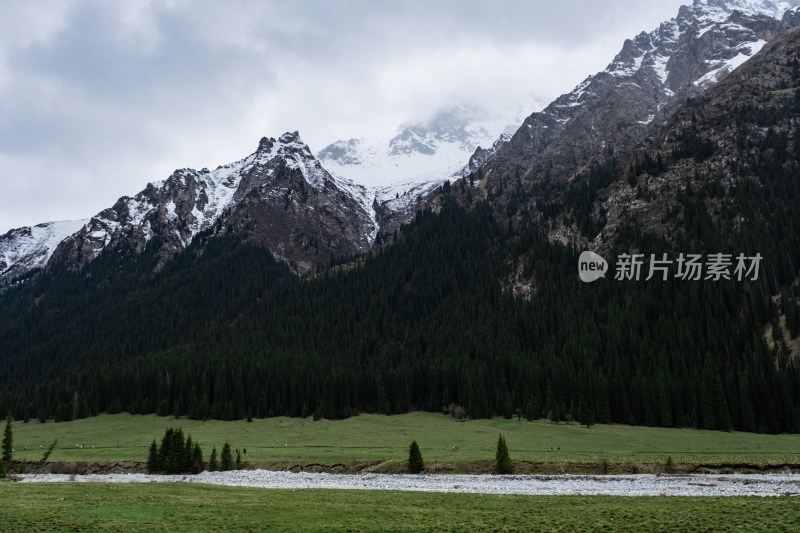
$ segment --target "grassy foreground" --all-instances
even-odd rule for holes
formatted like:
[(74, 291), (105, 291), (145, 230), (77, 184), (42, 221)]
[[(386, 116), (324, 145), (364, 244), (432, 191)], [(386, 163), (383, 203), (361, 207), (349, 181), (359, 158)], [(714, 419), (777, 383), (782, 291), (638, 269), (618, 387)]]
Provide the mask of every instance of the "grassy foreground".
[(800, 527), (800, 498), (783, 497), (759, 498), (736, 497), (724, 498), (647, 497), (513, 496), (370, 491), (317, 490), (274, 490), (171, 484), (98, 484), (93, 483), (43, 484), (0, 483), (0, 521), (3, 531), (235, 531), (531, 531), (575, 532), (588, 531), (716, 531), (797, 531)]
[(668, 455), (678, 464), (727, 465), (731, 464), (776, 465), (800, 463), (800, 435), (765, 435), (745, 433), (603, 425), (587, 428), (574, 424), (557, 424), (500, 419), (459, 422), (448, 416), (432, 413), (414, 413), (396, 416), (364, 415), (339, 421), (281, 418), (246, 421), (198, 421), (151, 415), (106, 415), (64, 423), (14, 422), (15, 459), (33, 462), (40, 460), (44, 449), (57, 438), (58, 444), (49, 461), (85, 462), (146, 461), (148, 445), (155, 439), (159, 440), (167, 427), (180, 427), (200, 443), (206, 459), (215, 445), (219, 451), (226, 440), (235, 448), (246, 449), (245, 460), (252, 466), (274, 466), (347, 463), (370, 461), (400, 467), (407, 460), (409, 443), (416, 439), (428, 467), (436, 469), (436, 463), (454, 465), (493, 460), (498, 432), (505, 435), (513, 461), (547, 462), (556, 465), (572, 462), (597, 462), (604, 459), (613, 464), (662, 463)]

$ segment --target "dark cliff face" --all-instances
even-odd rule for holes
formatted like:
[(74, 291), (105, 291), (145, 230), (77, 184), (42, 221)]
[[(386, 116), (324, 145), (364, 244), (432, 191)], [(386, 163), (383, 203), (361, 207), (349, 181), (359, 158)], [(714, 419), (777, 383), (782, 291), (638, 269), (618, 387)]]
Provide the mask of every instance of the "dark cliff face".
[[(492, 155), (476, 154), (472, 180), (477, 186), (471, 193), (472, 200), (487, 198), (495, 205), (502, 219), (512, 212), (517, 214), (517, 222), (523, 222), (535, 214), (534, 203), (549, 198), (533, 198), (534, 190), (540, 191), (542, 182), (557, 191), (592, 164), (609, 160), (611, 156), (624, 160), (651, 144), (664, 127), (675, 110), (689, 98), (700, 94), (760, 49), (764, 43), (797, 23), (795, 12), (791, 10), (780, 20), (761, 14), (744, 14), (720, 2), (707, 5), (682, 6), (676, 19), (661, 24), (654, 32), (641, 34), (625, 42), (621, 51), (606, 70), (588, 78), (570, 93), (560, 97), (545, 109), (529, 116), (513, 137)], [(522, 203), (522, 208), (509, 209), (509, 203)]]

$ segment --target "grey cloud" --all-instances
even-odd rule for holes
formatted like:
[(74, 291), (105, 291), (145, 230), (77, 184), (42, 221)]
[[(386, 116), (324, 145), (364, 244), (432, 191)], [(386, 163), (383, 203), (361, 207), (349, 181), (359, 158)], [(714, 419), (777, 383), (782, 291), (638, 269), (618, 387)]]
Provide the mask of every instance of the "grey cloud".
[[(218, 165), (247, 154), (261, 135), (279, 135), (283, 130), (298, 129), (315, 150), (336, 139), (329, 136), (368, 136), (377, 122), (410, 120), (415, 112), (431, 112), (453, 104), (456, 96), (492, 111), (492, 106), (525, 103), (515, 101), (523, 94), (548, 99), (610, 62), (623, 40), (676, 14), (679, 2), (589, 1), (536, 2), (459, 0), (431, 1), (257, 1), (221, 2), (211, 1), (115, 3), (81, 0), (60, 12), (42, 9), (41, 17), (54, 17), (36, 39), (0, 37), (0, 192), (0, 233), (11, 227), (64, 217), (89, 217), (118, 195), (135, 193), (151, 180), (164, 178), (174, 167)], [(560, 71), (531, 71), (548, 63), (540, 55), (551, 53), (575, 62)], [(494, 59), (528, 49), (541, 51), (505, 65)], [(605, 42), (609, 57), (581, 57), (582, 52)], [(37, 16), (25, 16), (19, 24), (34, 24)], [(452, 68), (453, 54), (460, 54), (458, 71)], [(16, 28), (14, 35), (26, 35), (26, 28)]]

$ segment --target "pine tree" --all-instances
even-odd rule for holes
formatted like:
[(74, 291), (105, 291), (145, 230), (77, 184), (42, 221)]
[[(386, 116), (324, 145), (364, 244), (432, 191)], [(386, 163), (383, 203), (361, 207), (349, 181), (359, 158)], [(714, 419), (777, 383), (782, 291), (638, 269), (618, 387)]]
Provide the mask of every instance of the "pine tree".
[(6, 478), (7, 474), (6, 473), (3, 461), (0, 461), (0, 479)]
[(182, 471), (187, 472), (191, 472), (193, 468), (193, 460), (194, 444), (190, 435), (188, 437), (185, 444), (183, 453), (182, 458)]
[(147, 467), (148, 473), (154, 473), (159, 470), (158, 459), (159, 458), (158, 451), (158, 447), (155, 438), (150, 445), (147, 463)]
[(510, 474), (512, 467), (508, 449), (504, 438), (501, 433), (498, 438), (496, 456), (495, 473), (500, 474)]
[(223, 446), (222, 451), (220, 457), (220, 470), (227, 471), (232, 469), (232, 460), (231, 447), (229, 442), (225, 442)]
[(212, 449), (212, 452), (209, 459), (209, 463), (208, 467), (209, 471), (217, 471), (219, 470), (219, 466), (217, 458), (217, 451), (215, 445)]
[(8, 414), (2, 444), (2, 461), (7, 462), (11, 462), (13, 455), (13, 430), (12, 428), (13, 418), (12, 414), (9, 410)]
[(236, 450), (235, 469), (237, 470), (241, 470), (242, 468), (242, 463), (241, 454), (239, 450), (239, 449)]
[(192, 454), (192, 466), (191, 471), (195, 474), (200, 473), (203, 469), (203, 458), (201, 449), (199, 444), (195, 443), (194, 448)]
[(424, 468), (424, 463), (419, 446), (415, 440), (413, 440), (409, 448), (408, 469), (411, 474), (417, 474), (421, 472)]

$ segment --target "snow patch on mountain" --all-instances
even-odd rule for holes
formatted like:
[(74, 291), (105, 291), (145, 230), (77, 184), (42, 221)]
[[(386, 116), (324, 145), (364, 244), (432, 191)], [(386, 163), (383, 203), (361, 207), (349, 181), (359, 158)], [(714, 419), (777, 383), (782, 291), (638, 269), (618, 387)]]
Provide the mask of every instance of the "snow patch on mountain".
[(732, 58), (725, 61), (713, 61), (709, 63), (714, 69), (695, 81), (694, 85), (705, 88), (716, 83), (724, 76), (737, 68), (743, 64), (762, 49), (767, 42), (766, 40), (759, 40), (754, 42), (741, 44), (737, 49), (741, 51)]
[(0, 237), (0, 276), (9, 279), (33, 269), (44, 267), (61, 241), (80, 230), (89, 220), (62, 221), (42, 223), (35, 226), (12, 229)]
[(531, 102), (511, 112), (493, 115), (475, 107), (457, 106), (442, 110), (429, 120), (423, 123), (402, 125), (394, 136), (340, 140), (322, 149), (317, 155), (321, 163), (343, 187), (354, 192), (361, 203), (369, 203), (377, 225), (379, 212), (404, 213), (406, 217), (412, 216), (417, 207), (422, 208), (431, 194), (447, 180), (452, 180), (467, 174), (468, 162), (475, 151), (484, 147), (494, 153), (492, 147), (499, 135), (506, 140), (530, 112), (541, 107), (537, 102)]

